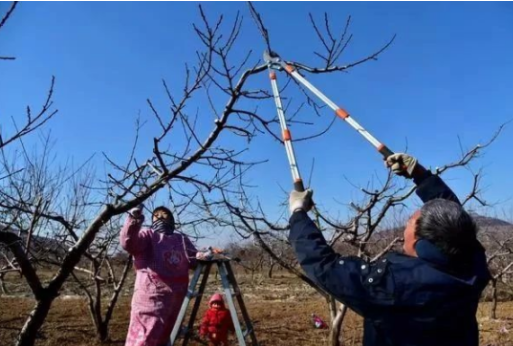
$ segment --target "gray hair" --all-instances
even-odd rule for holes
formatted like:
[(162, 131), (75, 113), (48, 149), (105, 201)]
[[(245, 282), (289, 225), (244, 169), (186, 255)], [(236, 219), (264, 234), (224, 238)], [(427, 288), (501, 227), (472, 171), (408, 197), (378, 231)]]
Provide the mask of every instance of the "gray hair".
[(428, 202), (420, 209), (420, 215), (417, 220), (415, 234), (418, 239), (424, 239), (429, 241), (439, 248), (445, 254), (452, 259), (467, 259), (474, 251), (477, 241), (477, 234), (478, 230), (477, 226), (472, 218), (459, 203), (453, 201), (442, 199), (436, 199)]

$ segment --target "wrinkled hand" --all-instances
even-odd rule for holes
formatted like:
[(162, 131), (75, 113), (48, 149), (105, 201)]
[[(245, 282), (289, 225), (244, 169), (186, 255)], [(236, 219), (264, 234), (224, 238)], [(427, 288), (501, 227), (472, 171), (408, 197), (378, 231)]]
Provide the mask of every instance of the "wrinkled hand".
[(138, 219), (142, 219), (143, 217), (143, 205), (139, 205), (139, 206), (132, 208), (129, 212), (129, 213), (133, 218)]
[(397, 175), (405, 177), (411, 179), (418, 162), (416, 158), (407, 154), (402, 153), (398, 153), (388, 157), (385, 162), (386, 167), (390, 168)]
[(208, 249), (204, 249), (197, 252), (196, 255), (196, 259), (202, 261), (207, 261), (212, 259), (213, 257), (213, 253), (211, 249), (209, 247)]
[(291, 214), (292, 214), (299, 209), (303, 210), (306, 212), (310, 211), (314, 205), (312, 200), (313, 190), (307, 189), (306, 191), (300, 192), (294, 190), (290, 193), (289, 202), (289, 209)]
[(196, 259), (199, 260), (205, 260), (206, 258), (205, 254), (201, 252), (197, 252), (196, 255)]

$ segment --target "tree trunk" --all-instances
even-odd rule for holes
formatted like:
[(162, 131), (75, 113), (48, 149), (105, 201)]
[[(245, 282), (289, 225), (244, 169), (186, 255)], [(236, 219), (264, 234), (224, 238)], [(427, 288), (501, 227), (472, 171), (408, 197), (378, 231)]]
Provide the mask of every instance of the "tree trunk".
[[(96, 291), (95, 293), (96, 295), (94, 301), (94, 311), (96, 322), (95, 324), (96, 326), (98, 340), (102, 340), (103, 334), (102, 336), (104, 327), (103, 329), (102, 307), (102, 300), (101, 302), (102, 294), (101, 296), (102, 291), (101, 282), (95, 278)], [(95, 268), (95, 276), (97, 271)]]
[(8, 294), (8, 292), (5, 285), (4, 279), (5, 273), (0, 273), (0, 287), (2, 291), (2, 294)]
[(336, 300), (331, 296), (327, 296), (326, 299), (328, 306), (330, 314), (330, 321), (334, 321), (334, 320), (336, 317), (337, 311), (336, 304)]
[(102, 329), (103, 323), (101, 314), (101, 310), (98, 310), (98, 305), (95, 300), (89, 294), (88, 299), (88, 305), (91, 318), (92, 321), (95, 328), (97, 338), (102, 341)]
[(53, 301), (57, 295), (49, 295), (41, 300), (37, 302), (34, 308), (27, 319), (22, 329), (19, 334), (15, 346), (33, 346), (35, 342), (36, 337), (40, 328), (43, 324), (46, 318)]
[[(38, 332), (44, 323), (50, 308), (59, 291), (66, 280), (71, 274), (74, 268), (80, 259), (92, 242), (102, 226), (115, 214), (112, 211), (112, 206), (107, 205), (86, 230), (83, 235), (68, 253), (64, 259), (62, 265), (47, 287), (43, 288), (35, 271), (22, 248), (19, 244), (19, 238), (9, 232), (0, 232), (0, 242), (8, 244), (18, 262), (23, 274), (31, 288), (37, 300), (36, 304), (25, 323), (17, 338), (15, 346), (33, 346)], [(15, 242), (8, 242), (13, 239), (13, 235)]]
[(109, 333), (108, 323), (102, 322), (98, 331), (98, 335), (101, 342), (103, 342), (107, 341), (107, 340)]
[(34, 295), (37, 301), (41, 301), (44, 299), (43, 294), (44, 290), (42, 286), (38, 276), (34, 268), (30, 262), (21, 244), (22, 239), (10, 232), (1, 229), (0, 236), (0, 242), (7, 246), (14, 256), (21, 270), (20, 275), (24, 276)]
[(109, 302), (106, 313), (105, 318), (101, 324), (101, 328), (99, 332), (101, 342), (102, 341), (106, 341), (109, 333), (109, 324), (115, 307), (119, 296), (121, 292), (125, 282), (133, 260), (131, 255), (125, 264), (122, 275), (119, 282), (116, 286), (113, 294)]
[(337, 309), (337, 302), (332, 296), (327, 297), (327, 301), (330, 313), (331, 325), (329, 337), (329, 346), (340, 346), (341, 344), (342, 329), (343, 321), (346, 315), (347, 308), (344, 304), (338, 303), (339, 305)]
[(342, 330), (343, 322), (347, 312), (347, 306), (340, 304), (340, 305), (334, 320), (332, 322), (332, 326), (331, 333), (330, 337), (332, 338), (332, 346), (337, 346), (342, 344)]
[(490, 318), (492, 319), (496, 319), (497, 302), (498, 298), (497, 289), (497, 279), (493, 279), (491, 280), (492, 286), (492, 302), (490, 314)]
[(270, 265), (268, 272), (268, 275), (267, 275), (269, 279), (272, 279), (273, 271), (276, 264), (275, 262), (274, 264), (274, 260)]

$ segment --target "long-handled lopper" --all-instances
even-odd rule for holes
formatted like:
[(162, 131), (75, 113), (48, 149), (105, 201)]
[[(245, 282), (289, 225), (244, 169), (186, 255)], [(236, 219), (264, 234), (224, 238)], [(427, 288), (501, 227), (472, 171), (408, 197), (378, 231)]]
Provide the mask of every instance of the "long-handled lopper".
[[(268, 63), (268, 67), (271, 72), (271, 81), (273, 85), (273, 90), (278, 110), (278, 115), (284, 117), (281, 107), (281, 101), (279, 101), (279, 96), (275, 90), (275, 86), (277, 88), (274, 70), (282, 68), (291, 76), (296, 80), (303, 85), (327, 105), (341, 118), (357, 131), (381, 153), (385, 159), (394, 154), (388, 147), (374, 137), (355, 120), (351, 117), (347, 111), (337, 105), (324, 94), (301, 75), (294, 66), (288, 64), (280, 58), (280, 56), (273, 52), (266, 51), (264, 53), (264, 60)], [(297, 169), (293, 152), (289, 156), (289, 149), (287, 149), (287, 153), (292, 170), (293, 166)], [(287, 130), (285, 125), (285, 130), (282, 124), (282, 131)], [(280, 125), (282, 122), (281, 117), (280, 118)], [(290, 132), (287, 133), (290, 138)], [(274, 74), (274, 83), (273, 80), (273, 72)], [(295, 179), (293, 172), (293, 178)], [(289, 147), (292, 148), (291, 144)]]
[(273, 69), (272, 60), (268, 60), (269, 77), (271, 81), (271, 83), (274, 99), (276, 105), (278, 117), (282, 133), (282, 137), (290, 167), (291, 172), (294, 183), (294, 190), (301, 192), (305, 190), (303, 181), (300, 175), (295, 155), (294, 149), (292, 143), (292, 138), (290, 130), (288, 128), (282, 104), (277, 81), (277, 77), (276, 73)]

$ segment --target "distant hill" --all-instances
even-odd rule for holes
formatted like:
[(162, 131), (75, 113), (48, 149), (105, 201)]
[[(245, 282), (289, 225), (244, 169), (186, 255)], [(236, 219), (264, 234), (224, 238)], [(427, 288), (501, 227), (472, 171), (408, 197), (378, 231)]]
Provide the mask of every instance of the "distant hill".
[[(471, 214), (477, 224), (479, 228), (479, 233), (481, 237), (488, 234), (493, 235), (499, 239), (510, 236), (513, 236), (513, 224), (506, 221), (498, 218), (480, 215), (475, 213)], [(390, 241), (396, 237), (403, 237), (404, 227), (397, 227), (390, 229), (384, 229), (380, 230), (374, 234), (374, 239), (382, 241)]]
[(513, 227), (513, 224), (498, 218), (479, 215), (477, 214), (471, 214), (473, 218), (480, 228), (497, 227), (509, 227), (507, 226)]

